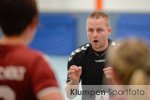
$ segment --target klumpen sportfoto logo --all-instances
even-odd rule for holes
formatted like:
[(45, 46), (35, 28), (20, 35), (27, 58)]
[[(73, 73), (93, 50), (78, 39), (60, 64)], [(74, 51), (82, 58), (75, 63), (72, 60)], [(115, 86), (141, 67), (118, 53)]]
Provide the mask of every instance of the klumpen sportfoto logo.
[(147, 86), (111, 86), (106, 85), (104, 86), (82, 86), (82, 89), (78, 89), (72, 88), (70, 91), (70, 95), (85, 96), (89, 96), (89, 97), (94, 95), (94, 98), (96, 98), (91, 100), (108, 100), (111, 98), (109, 97), (118, 96), (122, 97), (133, 96), (146, 96), (147, 88)]

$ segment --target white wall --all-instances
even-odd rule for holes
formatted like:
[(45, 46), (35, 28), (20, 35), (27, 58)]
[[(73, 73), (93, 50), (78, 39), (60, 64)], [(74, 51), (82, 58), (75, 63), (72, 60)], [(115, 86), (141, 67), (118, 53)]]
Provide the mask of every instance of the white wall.
[(146, 12), (150, 12), (150, 0), (103, 0), (103, 9), (107, 11), (114, 12), (133, 12), (131, 13), (136, 12), (145, 13)]
[(40, 11), (45, 12), (63, 12), (61, 11), (65, 12), (69, 12), (67, 11), (72, 12), (80, 12), (93, 11), (95, 7), (95, 2), (92, 2), (96, 0), (37, 0), (39, 4)]
[(47, 11), (49, 12), (50, 10), (50, 12), (54, 10), (57, 11), (62, 9), (63, 10), (62, 2), (61, 1), (63, 0), (37, 0), (38, 2), (39, 7), (40, 11), (43, 11), (41, 12), (45, 11), (44, 12)]
[[(36, 0), (40, 3), (39, 4), (40, 11), (45, 12), (87, 12), (95, 10), (96, 6), (96, 0)], [(150, 12), (150, 0), (103, 0), (103, 10), (105, 10), (109, 12), (138, 12), (142, 13), (143, 12), (145, 13)]]

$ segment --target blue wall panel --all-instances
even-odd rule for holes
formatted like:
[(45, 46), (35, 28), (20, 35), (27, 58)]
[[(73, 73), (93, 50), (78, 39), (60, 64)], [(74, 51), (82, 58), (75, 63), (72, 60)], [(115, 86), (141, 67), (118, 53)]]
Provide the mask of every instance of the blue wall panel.
[(76, 48), (76, 44), (77, 26), (77, 20), (73, 15), (69, 14), (56, 14), (42, 13), (40, 17), (39, 27), (38, 28), (37, 33), (34, 40), (30, 46), (32, 47), (30, 48), (38, 49), (48, 54), (53, 55), (68, 55)]
[(116, 33), (117, 31), (116, 37), (119, 38), (124, 38), (130, 36), (134, 36), (149, 40), (150, 40), (150, 14), (121, 14), (120, 17), (117, 22), (117, 28)]

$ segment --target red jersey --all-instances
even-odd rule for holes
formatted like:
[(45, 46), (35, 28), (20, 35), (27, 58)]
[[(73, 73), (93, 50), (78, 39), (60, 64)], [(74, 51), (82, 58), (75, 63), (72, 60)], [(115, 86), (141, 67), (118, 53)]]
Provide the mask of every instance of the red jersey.
[(40, 53), (33, 51), (33, 50), (21, 45), (16, 46), (4, 45), (0, 45), (0, 100), (37, 100), (37, 97), (40, 96), (44, 95), (44, 93), (49, 92), (53, 89), (58, 89), (58, 85), (53, 72), (50, 65), (49, 65)]

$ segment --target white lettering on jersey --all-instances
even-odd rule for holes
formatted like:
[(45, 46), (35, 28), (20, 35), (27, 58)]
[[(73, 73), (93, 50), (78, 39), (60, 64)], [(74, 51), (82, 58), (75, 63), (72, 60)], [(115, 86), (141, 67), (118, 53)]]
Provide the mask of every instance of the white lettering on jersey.
[(87, 44), (79, 48), (72, 52), (69, 58), (69, 62), (75, 54), (80, 52), (84, 50), (88, 50), (87, 49), (90, 45), (91, 44)]
[(94, 61), (99, 63), (100, 62), (105, 62), (107, 60), (96, 60)]
[(120, 45), (119, 44), (113, 41), (112, 41), (111, 45), (114, 46)]
[(16, 66), (8, 66), (4, 67), (0, 66), (0, 80), (11, 80), (22, 81), (24, 79), (24, 75), (26, 71), (26, 69), (24, 67), (20, 66), (14, 67)]

